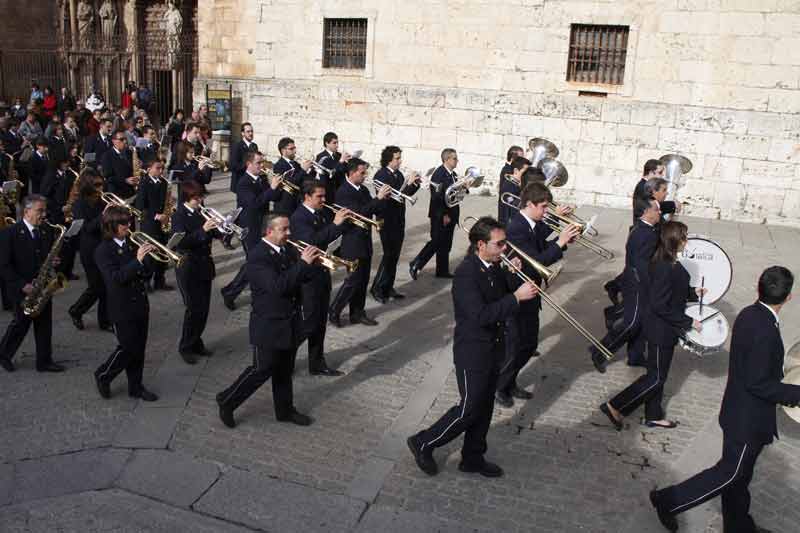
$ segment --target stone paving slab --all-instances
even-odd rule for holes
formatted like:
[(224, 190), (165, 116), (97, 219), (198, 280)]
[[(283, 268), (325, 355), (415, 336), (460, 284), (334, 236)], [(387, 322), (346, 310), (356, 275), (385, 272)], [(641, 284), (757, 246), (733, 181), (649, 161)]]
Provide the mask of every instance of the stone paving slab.
[(182, 408), (168, 407), (155, 407), (148, 408), (139, 408), (134, 414), (126, 425), (122, 426), (114, 438), (114, 446), (122, 448), (143, 448), (164, 449), (168, 446), (182, 411)]
[(194, 505), (194, 509), (204, 513), (266, 531), (341, 532), (350, 531), (356, 524), (366, 506), (363, 502), (341, 495), (334, 494), (308, 487), (234, 469), (225, 472), (219, 481)]
[(126, 450), (108, 449), (97, 449), (20, 462), (16, 464), (12, 500), (18, 502), (48, 498), (73, 493), (108, 488), (119, 475), (130, 456), (130, 452)]
[(153, 500), (119, 490), (87, 492), (0, 508), (0, 524), (4, 533), (106, 533), (174, 533), (178, 532), (205, 533), (245, 533), (252, 530), (209, 517), (172, 507)]
[(220, 476), (220, 467), (212, 463), (174, 452), (157, 450), (136, 450), (115, 485), (120, 488), (180, 507), (190, 507)]
[(378, 506), (371, 506), (364, 515), (355, 532), (360, 533), (372, 533), (376, 532), (389, 533), (405, 533), (409, 532), (428, 533), (461, 533), (483, 531), (462, 523), (448, 522), (423, 513), (403, 511), (394, 508)]
[(0, 507), (9, 504), (12, 500), (12, 494), (14, 483), (14, 465), (10, 464), (0, 464)]

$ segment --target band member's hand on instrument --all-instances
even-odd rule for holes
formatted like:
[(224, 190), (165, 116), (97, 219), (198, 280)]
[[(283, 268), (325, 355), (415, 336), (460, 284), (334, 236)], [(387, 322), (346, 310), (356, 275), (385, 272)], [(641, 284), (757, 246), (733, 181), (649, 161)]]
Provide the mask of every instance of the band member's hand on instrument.
[(449, 226), (451, 222), (451, 219), (449, 215), (445, 214), (443, 217), (443, 225), (445, 226)]
[(693, 320), (692, 328), (699, 332), (703, 330), (702, 329), (703, 327), (701, 322), (695, 319), (696, 320)]
[(533, 298), (537, 295), (539, 291), (538, 287), (531, 283), (524, 283), (513, 293), (518, 302), (534, 299)]
[(350, 209), (344, 208), (337, 211), (335, 215), (333, 220), (333, 224), (339, 226), (345, 222), (351, 214), (352, 212)]
[(312, 166), (312, 162), (309, 160), (303, 160), (300, 164), (300, 165), (303, 170), (303, 171), (308, 172), (309, 170)]
[(519, 257), (515, 257), (510, 260), (511, 264), (515, 270), (515, 272), (522, 271), (522, 263), (520, 258)]
[(22, 292), (27, 295), (31, 293), (33, 290), (33, 285), (30, 283), (28, 283), (24, 285), (22, 289)]
[(217, 221), (210, 219), (206, 220), (203, 226), (203, 231), (208, 232), (218, 227)]
[(270, 179), (270, 188), (273, 190), (277, 190), (281, 183), (283, 179), (282, 175), (273, 174)]
[(62, 213), (67, 214), (71, 211), (71, 207), (70, 207), (66, 205), (61, 208)]
[(421, 181), (421, 177), (417, 172), (413, 172), (413, 173), (409, 179), (409, 184), (420, 184)]
[(164, 224), (168, 222), (170, 217), (168, 215), (164, 214), (158, 214), (153, 218), (162, 224)]
[(139, 182), (139, 178), (134, 176), (132, 176), (125, 179), (125, 180), (128, 185), (134, 186), (138, 186)]
[(350, 153), (344, 152), (341, 157), (341, 162), (344, 163), (348, 162), (352, 157)]
[(574, 208), (572, 206), (564, 205), (563, 204), (556, 207), (556, 211), (558, 215), (563, 216), (571, 214), (574, 212)]
[(377, 195), (377, 198), (382, 200), (388, 197), (392, 190), (392, 189), (388, 184), (384, 184), (377, 192), (376, 197)]
[(322, 252), (320, 249), (313, 246), (308, 246), (303, 249), (301, 256), (301, 260), (305, 262), (310, 265), (314, 263), (322, 254)]
[(558, 243), (562, 248), (568, 244), (572, 242), (580, 236), (581, 231), (579, 226), (572, 224), (570, 224), (563, 229), (560, 234), (558, 239)]
[(145, 257), (156, 248), (151, 244), (146, 244), (138, 248), (136, 255), (137, 260), (141, 263), (143, 263)]

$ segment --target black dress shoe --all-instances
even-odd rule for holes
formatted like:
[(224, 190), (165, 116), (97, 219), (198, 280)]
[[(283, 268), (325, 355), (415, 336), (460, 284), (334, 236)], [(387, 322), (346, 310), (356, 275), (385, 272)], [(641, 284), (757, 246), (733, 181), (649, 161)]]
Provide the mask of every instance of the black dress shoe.
[(351, 318), (350, 321), (352, 324), (356, 324), (356, 323), (368, 326), (377, 326), (379, 323), (375, 320), (371, 318), (366, 315), (363, 315), (359, 317)]
[(192, 353), (184, 351), (180, 351), (179, 353), (181, 357), (186, 363), (190, 365), (194, 365), (197, 363), (197, 359), (195, 357)]
[(329, 315), (329, 322), (334, 326), (337, 328), (343, 328), (344, 326), (341, 320), (340, 316)]
[(234, 418), (232, 410), (221, 405), (218, 400), (219, 410), (219, 416), (224, 425), (230, 428), (236, 428), (236, 422)]
[(438, 466), (432, 454), (432, 450), (423, 451), (417, 434), (407, 438), (407, 444), (415, 459), (417, 466), (425, 473), (431, 476), (438, 474)]
[(514, 404), (514, 400), (510, 394), (499, 391), (497, 391), (495, 395), (495, 399), (496, 403), (497, 403), (503, 407), (507, 408), (511, 408)]
[(73, 324), (76, 328), (76, 329), (81, 330), (81, 331), (85, 329), (85, 326), (82, 319), (82, 316), (69, 312), (69, 315)]
[(458, 469), (463, 472), (468, 473), (478, 473), (485, 477), (501, 477), (504, 473), (502, 468), (491, 462), (485, 460), (481, 463), (475, 464), (468, 464), (463, 461), (459, 464)]
[(603, 404), (598, 407), (602, 413), (607, 416), (610, 421), (614, 427), (618, 431), (622, 431), (623, 427), (623, 422), (617, 419), (613, 414), (606, 403)]
[(105, 399), (111, 399), (110, 385), (107, 381), (106, 383), (96, 376), (95, 375), (95, 380), (97, 389), (101, 397)]
[(221, 291), (221, 293), (225, 307), (232, 311), (236, 309), (235, 299), (230, 297), (226, 296), (224, 292)]
[(528, 400), (533, 398), (533, 393), (530, 392), (515, 385), (510, 392), (510, 395), (514, 398), (524, 400)]
[(101, 324), (103, 325), (99, 325), (99, 329), (103, 331), (105, 331), (113, 333), (114, 331), (113, 325), (109, 324)]
[(309, 372), (310, 375), (333, 376), (340, 376), (344, 374), (344, 373), (338, 370), (332, 369), (326, 366), (321, 367), (310, 369)]
[(36, 370), (39, 372), (47, 372), (58, 373), (63, 372), (67, 369), (65, 367), (57, 363), (52, 362), (45, 365), (37, 366)]
[(448, 272), (449, 273), (436, 274), (435, 277), (437, 278), (450, 279), (454, 278), (454, 275)]
[(381, 295), (374, 291), (371, 291), (371, 294), (374, 299), (378, 302), (382, 304), (386, 304), (388, 302), (388, 298)]
[(599, 373), (605, 373), (608, 361), (594, 346), (590, 346), (589, 350), (593, 364)]
[(613, 305), (619, 305), (619, 291), (614, 285), (612, 281), (610, 281), (604, 284), (604, 290), (606, 291), (609, 298)]
[(150, 283), (149, 282), (145, 284), (146, 287), (146, 291), (149, 293), (153, 293), (155, 289), (154, 290), (154, 286)]
[(396, 291), (392, 288), (389, 293), (389, 297), (393, 299), (404, 299), (405, 295)]
[(4, 357), (0, 357), (0, 366), (8, 372), (14, 372), (15, 370), (15, 366), (11, 360), (9, 359)]
[(212, 356), (214, 352), (210, 350), (205, 347), (202, 348), (194, 351), (194, 354), (197, 355), (201, 356), (208, 357)]
[(133, 398), (137, 398), (143, 401), (148, 402), (153, 402), (158, 400), (160, 398), (156, 394), (149, 391), (145, 387), (140, 387), (139, 391), (129, 392), (129, 396)]
[(755, 533), (773, 533), (773, 531), (766, 528), (760, 527), (761, 526), (756, 526), (755, 531)]
[(301, 426), (307, 426), (311, 425), (312, 421), (310, 417), (295, 410), (288, 416), (284, 417), (276, 417), (278, 421), (283, 422), (292, 423)]
[(419, 270), (415, 264), (411, 263), (410, 265), (409, 263), (409, 272), (410, 276), (413, 280), (417, 280), (419, 272)]
[(675, 515), (667, 512), (663, 510), (656, 491), (650, 491), (649, 496), (651, 503), (657, 512), (659, 520), (666, 529), (673, 532), (678, 530), (678, 523)]

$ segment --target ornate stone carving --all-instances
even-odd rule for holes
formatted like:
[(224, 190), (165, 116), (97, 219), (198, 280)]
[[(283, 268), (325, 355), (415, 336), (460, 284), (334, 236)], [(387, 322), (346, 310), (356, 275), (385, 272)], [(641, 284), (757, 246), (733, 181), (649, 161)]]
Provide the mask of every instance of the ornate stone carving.
[(178, 0), (167, 0), (167, 8), (164, 16), (165, 24), (165, 33), (167, 40), (167, 44), (169, 55), (169, 64), (170, 68), (175, 68), (177, 61), (177, 56), (180, 51), (181, 45), (181, 38), (183, 30), (183, 17), (178, 7)]
[(101, 28), (104, 45), (109, 45), (114, 37), (115, 35), (118, 16), (116, 6), (112, 0), (105, 0), (99, 10), (99, 16), (101, 23)]
[(91, 38), (93, 31), (94, 15), (94, 9), (91, 3), (86, 0), (80, 0), (77, 9), (78, 32), (80, 45), (85, 48), (89, 46), (91, 42)]

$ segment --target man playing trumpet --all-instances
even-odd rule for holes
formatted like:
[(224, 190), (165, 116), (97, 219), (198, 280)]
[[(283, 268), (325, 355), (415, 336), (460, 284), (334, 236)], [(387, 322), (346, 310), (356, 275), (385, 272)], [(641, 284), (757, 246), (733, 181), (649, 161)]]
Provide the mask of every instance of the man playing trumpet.
[[(305, 159), (302, 163), (296, 162), (296, 145), (293, 139), (286, 137), (279, 140), (278, 147), (281, 157), (274, 163), (273, 172), (284, 177), (285, 180), (296, 186), (298, 191), (301, 190), (303, 181), (310, 178), (309, 170), (311, 169), (312, 165), (311, 161)], [(301, 195), (283, 194), (277, 206), (277, 211), (282, 212), (290, 216), (302, 201)]]

